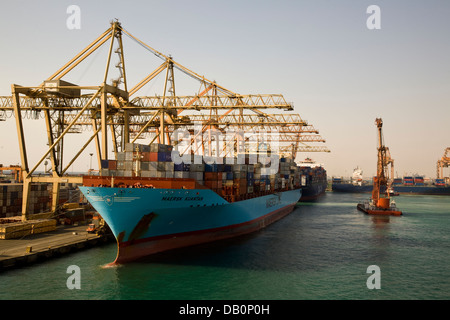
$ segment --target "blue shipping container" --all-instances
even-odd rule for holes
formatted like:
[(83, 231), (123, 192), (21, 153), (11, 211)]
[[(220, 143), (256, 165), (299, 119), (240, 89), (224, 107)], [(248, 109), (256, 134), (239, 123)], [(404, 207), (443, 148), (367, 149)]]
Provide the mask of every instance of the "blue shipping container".
[(184, 168), (185, 165), (182, 163), (180, 164), (174, 164), (174, 171), (185, 171)]
[(205, 164), (205, 172), (217, 172), (217, 164)]
[(158, 161), (161, 162), (170, 162), (172, 161), (171, 156), (171, 152), (158, 152)]
[(108, 160), (101, 160), (101, 168), (103, 169), (107, 169), (109, 168), (109, 164)]

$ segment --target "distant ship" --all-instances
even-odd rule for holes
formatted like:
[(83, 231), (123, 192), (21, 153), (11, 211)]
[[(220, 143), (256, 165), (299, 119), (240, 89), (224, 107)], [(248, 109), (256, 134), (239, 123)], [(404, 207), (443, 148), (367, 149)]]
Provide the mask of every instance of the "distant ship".
[[(425, 183), (425, 179), (421, 176), (405, 176), (402, 178), (395, 178), (389, 191), (392, 195), (405, 194), (436, 195), (450, 195), (450, 185), (446, 184), (444, 179), (437, 179)], [(355, 169), (351, 182), (345, 182), (340, 178), (333, 178), (332, 183), (332, 190), (336, 192), (359, 193), (368, 193), (372, 192), (373, 186), (370, 181), (364, 181), (364, 180), (356, 182), (353, 177), (358, 176), (357, 169)], [(386, 190), (381, 190), (382, 192), (386, 192)]]
[(302, 193), (301, 202), (306, 201), (310, 201), (315, 200), (324, 194), (327, 187), (327, 173), (325, 169), (310, 158), (306, 158), (305, 160), (299, 163), (300, 169), (301, 181)]

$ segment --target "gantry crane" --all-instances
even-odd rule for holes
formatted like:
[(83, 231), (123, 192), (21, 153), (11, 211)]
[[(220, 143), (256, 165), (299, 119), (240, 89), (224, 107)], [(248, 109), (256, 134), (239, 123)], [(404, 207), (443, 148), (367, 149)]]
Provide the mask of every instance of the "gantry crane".
[[(97, 161), (100, 169), (102, 160), (107, 160), (109, 155), (109, 146), (112, 141), (112, 151), (117, 158), (117, 152), (124, 151), (126, 143), (135, 141), (145, 135), (150, 135), (150, 142), (172, 143), (173, 135), (180, 128), (191, 130), (197, 125), (202, 135), (209, 130), (225, 130), (232, 127), (237, 131), (252, 128), (277, 128), (280, 147), (294, 154), (307, 147), (311, 151), (329, 151), (328, 149), (311, 147), (309, 143), (325, 141), (320, 137), (304, 134), (307, 133), (317, 134), (319, 133), (297, 115), (287, 120), (283, 115), (265, 113), (270, 109), (293, 110), (293, 104), (285, 101), (283, 95), (243, 95), (235, 93), (179, 64), (170, 56), (165, 55), (147, 45), (124, 29), (118, 21), (113, 21), (108, 29), (73, 58), (39, 85), (28, 87), (12, 84), (12, 97), (0, 97), (0, 118), (5, 119), (8, 113), (15, 116), (18, 135), (22, 173), (24, 183), (22, 217), (25, 221), (31, 182), (49, 182), (53, 184), (52, 211), (56, 210), (59, 192), (59, 184), (63, 182), (81, 183), (81, 177), (67, 175), (67, 171), (93, 140), (97, 149)], [(126, 35), (163, 60), (162, 64), (132, 88), (128, 87), (125, 66), (124, 49), (122, 39), (122, 35)], [(99, 85), (79, 85), (68, 82), (61, 79), (102, 46), (109, 43), (109, 47), (103, 80)], [(43, 117), (46, 125), (48, 144), (48, 148), (37, 162), (30, 166), (28, 157), (22, 120), (23, 114), (29, 114), (37, 118)], [(68, 161), (64, 158), (64, 140), (67, 134), (81, 132), (84, 127), (89, 127), (92, 132), (73, 158)], [(175, 69), (200, 82), (201, 88), (198, 93), (188, 96), (177, 96), (175, 90)], [(136, 96), (140, 89), (165, 71), (164, 89), (161, 96)], [(51, 162), (51, 176), (35, 176), (35, 171), (48, 156)], [(118, 62), (116, 66), (119, 76), (107, 84), (113, 53), (117, 54)], [(211, 152), (212, 148), (209, 144), (206, 151)], [(203, 140), (202, 148), (204, 152), (205, 145)], [(207, 144), (212, 140), (205, 139)]]
[(444, 153), (440, 160), (437, 161), (437, 167), (436, 171), (437, 179), (444, 179), (443, 168), (446, 168), (450, 166), (450, 155), (449, 157), (450, 151), (450, 147), (447, 147), (444, 151)]
[(21, 166), (17, 165), (3, 166), (1, 163), (0, 166), (0, 173), (3, 173), (3, 171), (12, 171), (12, 173), (16, 182), (22, 182), (22, 170)]

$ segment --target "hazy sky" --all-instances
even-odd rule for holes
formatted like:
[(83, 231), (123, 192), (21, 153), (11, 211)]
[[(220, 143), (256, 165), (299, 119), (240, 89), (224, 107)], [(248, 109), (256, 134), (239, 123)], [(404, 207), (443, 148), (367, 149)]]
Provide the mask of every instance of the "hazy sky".
[[(175, 0), (167, 1), (8, 1), (0, 0), (0, 96), (11, 95), (11, 83), (27, 86), (38, 85), (108, 28), (111, 20), (117, 17), (125, 29), (159, 51), (171, 55), (180, 63), (233, 91), (242, 94), (270, 93), (283, 95), (287, 101), (294, 103), (295, 112), (319, 130), (331, 152), (304, 154), (324, 164), (329, 174), (349, 176), (358, 164), (364, 171), (364, 177), (375, 174), (377, 137), (375, 118), (382, 117), (384, 124), (384, 139), (395, 161), (395, 170), (398, 175), (417, 173), (435, 178), (437, 162), (450, 142), (450, 0), (370, 0), (366, 0), (224, 1)], [(162, 62), (126, 38), (125, 55), (129, 87), (133, 85)], [(0, 164), (18, 164), (20, 160), (14, 117), (0, 123)], [(31, 164), (44, 154), (46, 141), (45, 125), (27, 120), (26, 137)], [(79, 73), (66, 80), (79, 84), (100, 85), (104, 70), (103, 50), (92, 58), (93, 62), (81, 68)], [(65, 23), (70, 16), (66, 11), (70, 5), (78, 5), (81, 11), (80, 29), (69, 29)], [(369, 30), (366, 23), (371, 14), (365, 11), (371, 4), (380, 7), (380, 29)], [(87, 170), (89, 163), (89, 152), (96, 152), (93, 144), (75, 164), (74, 170)], [(154, 94), (151, 87), (142, 94)], [(177, 92), (184, 93), (178, 83)]]

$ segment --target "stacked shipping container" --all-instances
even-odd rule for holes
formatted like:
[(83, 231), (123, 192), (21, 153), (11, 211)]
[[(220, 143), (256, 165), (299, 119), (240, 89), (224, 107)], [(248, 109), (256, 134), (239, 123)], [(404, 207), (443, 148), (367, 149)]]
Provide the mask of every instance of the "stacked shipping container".
[[(22, 210), (23, 190), (23, 184), (19, 183), (6, 183), (4, 184), (0, 184), (0, 217), (8, 217), (20, 215)], [(48, 191), (47, 190), (47, 184), (32, 184), (31, 187), (29, 201), (28, 213), (37, 213), (47, 211), (51, 204), (51, 199)]]
[[(21, 215), (23, 198), (23, 183), (4, 183), (0, 185), (0, 218), (16, 216)], [(38, 184), (31, 184), (28, 208), (28, 214), (40, 213), (50, 211), (52, 198), (52, 183), (40, 183)], [(59, 203), (61, 204), (69, 200), (77, 185), (67, 183), (60, 185)], [(78, 202), (79, 199), (74, 199)], [(77, 192), (77, 193), (79, 197), (79, 192)]]
[(262, 192), (271, 192), (277, 190), (286, 190), (300, 187), (301, 177), (301, 170), (291, 158), (286, 158), (273, 155), (270, 156), (271, 162), (264, 164), (258, 162), (258, 154), (241, 154), (236, 158), (228, 158), (204, 157), (200, 155), (185, 155), (181, 157), (177, 151), (173, 151), (173, 146), (159, 144), (143, 145), (129, 142), (125, 147), (125, 152), (117, 153), (117, 160), (102, 161), (102, 176), (126, 177), (159, 178), (193, 179), (202, 185), (214, 191), (229, 201), (234, 201), (242, 197), (255, 196)]
[(403, 179), (403, 181), (404, 185), (408, 185), (409, 186), (414, 185), (414, 178), (411, 176), (405, 176)]

